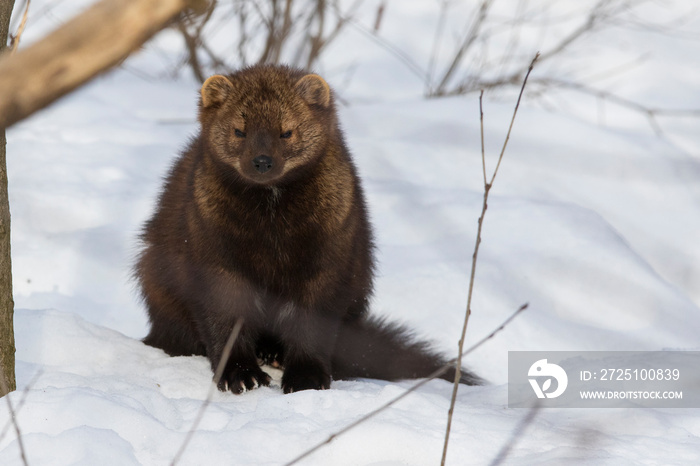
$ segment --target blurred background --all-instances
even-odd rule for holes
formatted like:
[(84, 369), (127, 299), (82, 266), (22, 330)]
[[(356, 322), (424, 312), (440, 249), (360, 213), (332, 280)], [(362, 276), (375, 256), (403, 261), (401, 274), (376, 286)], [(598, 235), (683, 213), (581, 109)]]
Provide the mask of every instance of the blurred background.
[[(526, 301), (530, 307), (464, 361), (490, 385), (460, 389), (448, 464), (493, 464), (502, 446), (511, 448), (508, 460), (520, 464), (669, 464), (699, 464), (700, 432), (697, 412), (688, 409), (542, 410), (531, 418), (525, 410), (506, 409), (508, 351), (698, 350), (700, 330), (700, 4), (693, 0), (341, 0), (217, 0), (197, 14), (184, 14), (114, 69), (7, 130), (18, 393), (28, 401), (19, 416), (31, 460), (44, 454), (48, 464), (169, 464), (208, 389), (211, 372), (204, 358), (172, 358), (139, 342), (149, 325), (130, 278), (141, 226), (152, 213), (169, 166), (198, 129), (197, 110), (201, 81), (208, 76), (259, 63), (285, 63), (319, 72), (335, 90), (342, 127), (362, 179), (375, 232), (378, 264), (372, 312), (407, 324), (445, 353), (454, 355), (464, 319), (470, 267), (484, 191), (478, 95), (483, 88), (486, 172), (495, 168), (526, 68), (538, 51), (542, 54), (529, 80), (504, 159), (489, 198), (477, 268), (467, 346), (489, 334)], [(278, 387), (262, 388), (238, 398), (218, 393), (194, 440), (190, 464), (221, 463), (278, 464), (402, 392), (413, 382), (335, 381), (332, 390), (281, 396)], [(305, 465), (436, 464), (441, 451), (450, 385), (435, 380), (394, 408), (323, 449)], [(88, 0), (16, 0), (10, 31), (16, 36), (27, 13), (19, 48), (28, 46), (95, 2)], [(15, 438), (0, 439), (0, 464), (18, 459)]]

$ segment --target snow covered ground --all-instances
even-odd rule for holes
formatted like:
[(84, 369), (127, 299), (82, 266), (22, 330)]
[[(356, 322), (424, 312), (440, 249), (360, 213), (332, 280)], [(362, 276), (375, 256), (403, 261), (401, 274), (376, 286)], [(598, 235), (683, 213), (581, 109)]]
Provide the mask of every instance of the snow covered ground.
[[(168, 465), (182, 443), (208, 390), (211, 377), (208, 361), (199, 357), (172, 358), (139, 342), (147, 331), (147, 320), (129, 279), (139, 227), (152, 211), (162, 178), (178, 150), (196, 130), (195, 114), (198, 85), (186, 75), (177, 80), (143, 78), (163, 70), (162, 58), (181, 46), (179, 37), (167, 31), (121, 69), (104, 76), (8, 131), (8, 170), (10, 182), (18, 391), (11, 395), (31, 465)], [(526, 301), (529, 309), (469, 357), (465, 364), (491, 382), (484, 387), (460, 387), (447, 464), (489, 464), (509, 442), (528, 411), (507, 408), (507, 352), (515, 350), (627, 350), (700, 349), (700, 142), (697, 119), (660, 118), (664, 136), (656, 136), (642, 115), (607, 104), (602, 126), (595, 100), (583, 95), (557, 93), (560, 111), (548, 111), (533, 99), (523, 102), (491, 199), (485, 222), (467, 345), (483, 338)], [(341, 108), (341, 120), (364, 182), (377, 237), (379, 269), (373, 306), (376, 312), (406, 322), (446, 351), (454, 352), (463, 320), (470, 262), (483, 195), (477, 95), (428, 101), (421, 99), (422, 84), (385, 51), (351, 30), (327, 52), (320, 70), (350, 104)], [(330, 390), (282, 395), (278, 383), (237, 396), (217, 392), (181, 464), (281, 465), (412, 385), (369, 380), (335, 382)], [(692, 409), (542, 409), (511, 447), (507, 464), (700, 464), (700, 411)], [(445, 381), (435, 381), (302, 461), (308, 465), (423, 465), (439, 463), (451, 388)], [(646, 64), (618, 76), (608, 88), (651, 106), (700, 109), (699, 39), (619, 29), (598, 34), (571, 54), (589, 57), (590, 70), (605, 69), (624, 51), (650, 54)], [(429, 2), (389, 2), (383, 30), (417, 58), (429, 55), (437, 8)], [(509, 93), (484, 101), (488, 165), (493, 168), (515, 101)], [(9, 417), (5, 403), (0, 408), (0, 465), (21, 464), (16, 435), (4, 429)], [(28, 42), (74, 11), (77, 3), (59, 6), (27, 26)], [(669, 18), (692, 10), (693, 2), (672, 2)], [(342, 67), (354, 62), (355, 73), (347, 81)], [(49, 1), (31, 3), (40, 12)]]

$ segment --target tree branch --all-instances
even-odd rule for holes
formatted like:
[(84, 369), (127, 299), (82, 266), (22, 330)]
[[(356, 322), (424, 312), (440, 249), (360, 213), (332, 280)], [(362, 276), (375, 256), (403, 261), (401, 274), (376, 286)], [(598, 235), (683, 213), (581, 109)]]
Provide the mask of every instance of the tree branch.
[(208, 0), (102, 0), (35, 44), (12, 55), (0, 57), (0, 128), (6, 128), (48, 105), (108, 69), (118, 64), (177, 16), (184, 8), (191, 7), (201, 11), (206, 5)]
[(479, 249), (481, 241), (481, 235), (484, 219), (488, 204), (488, 198), (491, 187), (492, 187), (506, 149), (521, 100), (530, 73), (539, 57), (539, 52), (532, 60), (524, 79), (521, 88), (506, 137), (496, 166), (492, 175), (491, 180), (487, 182), (485, 166), (485, 159), (483, 135), (483, 112), (480, 98), (480, 112), (482, 147), (482, 164), (484, 176), (484, 194), (481, 214), (478, 220), (478, 227), (472, 260), (467, 302), (466, 311), (460, 340), (454, 380), (450, 407), (448, 413), (448, 417), (444, 444), (441, 465), (445, 465), (449, 441), (453, 413), (461, 375), (461, 365), (463, 349), (469, 318), (471, 314), (471, 303), (475, 278), (476, 266)]
[(472, 24), (461, 46), (454, 56), (450, 66), (444, 74), (440, 82), (437, 86), (435, 92), (439, 94), (443, 93), (450, 79), (459, 66), (465, 54), (472, 46), (479, 37), (481, 29), (487, 18), (489, 8), (492, 6), (493, 0), (483, 0), (479, 8), (477, 15)]
[(178, 462), (184, 453), (198, 426), (201, 421), (208, 406), (210, 404), (228, 362), (234, 344), (242, 328), (244, 321), (240, 318), (233, 327), (222, 352), (222, 356), (217, 366), (214, 377), (206, 398), (202, 404), (189, 431), (170, 465), (175, 466)]
[(22, 434), (16, 419), (16, 413), (10, 400), (9, 389), (5, 381), (5, 376), (4, 371), (0, 375), (0, 392), (6, 394), (4, 395), (8, 408), (9, 412), (16, 434), (21, 457), (24, 465), (27, 466), (28, 464), (24, 447), (22, 439)]
[(609, 91), (598, 89), (581, 83), (554, 78), (541, 78), (533, 80), (533, 82), (547, 87), (556, 88), (564, 88), (591, 95), (595, 97), (638, 112), (646, 116), (650, 125), (657, 135), (662, 135), (663, 131), (656, 120), (658, 116), (675, 117), (700, 117), (700, 108), (676, 109), (652, 107), (646, 106), (640, 103), (626, 98)]
[(515, 429), (509, 439), (505, 443), (495, 458), (491, 462), (488, 466), (497, 466), (503, 464), (517, 442), (524, 434), (527, 429), (534, 421), (539, 412), (542, 407), (541, 403), (538, 401), (528, 412)]
[[(7, 433), (11, 427), (14, 427), (15, 421), (25, 403), (28, 396), (29, 392), (34, 385), (38, 380), (41, 375), (42, 375), (43, 371), (41, 369), (35, 373), (35, 374), (23, 390), (22, 396), (18, 403), (14, 407), (14, 416), (11, 416), (4, 427), (0, 433), (0, 442), (2, 441)], [(0, 370), (2, 369), (0, 366)]]

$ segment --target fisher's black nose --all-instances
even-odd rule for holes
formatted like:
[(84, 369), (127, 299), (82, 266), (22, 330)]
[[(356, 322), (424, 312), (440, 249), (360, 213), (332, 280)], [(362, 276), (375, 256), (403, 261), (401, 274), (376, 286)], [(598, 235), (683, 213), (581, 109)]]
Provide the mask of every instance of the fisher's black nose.
[(261, 174), (266, 172), (271, 169), (273, 165), (273, 161), (271, 157), (264, 155), (259, 155), (252, 160), (253, 164), (256, 170)]

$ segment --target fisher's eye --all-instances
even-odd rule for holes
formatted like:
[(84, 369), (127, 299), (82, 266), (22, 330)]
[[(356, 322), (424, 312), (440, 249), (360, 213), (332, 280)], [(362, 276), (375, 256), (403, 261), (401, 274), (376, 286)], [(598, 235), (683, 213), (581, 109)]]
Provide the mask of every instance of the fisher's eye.
[(234, 132), (236, 137), (240, 138), (244, 138), (246, 137), (246, 133), (238, 129), (235, 129)]
[(287, 131), (282, 134), (281, 135), (280, 137), (284, 139), (290, 138), (292, 134), (292, 133), (291, 129), (290, 131)]

